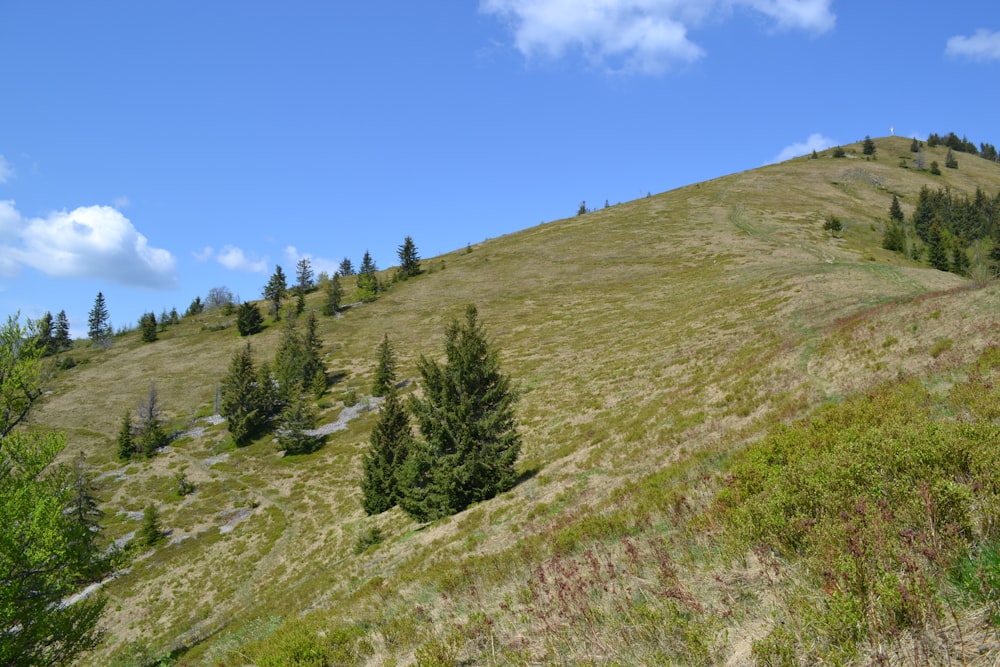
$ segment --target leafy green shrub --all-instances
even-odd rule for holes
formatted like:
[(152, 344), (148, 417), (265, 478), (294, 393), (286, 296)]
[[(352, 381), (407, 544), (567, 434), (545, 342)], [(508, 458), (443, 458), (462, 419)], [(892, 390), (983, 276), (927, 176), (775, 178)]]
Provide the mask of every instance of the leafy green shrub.
[[(1000, 428), (988, 421), (959, 422), (934, 416), (963, 409), (954, 402), (965, 395), (959, 390), (944, 399), (933, 396), (915, 380), (882, 388), (821, 411), (811, 420), (780, 428), (742, 453), (735, 462), (727, 486), (717, 495), (716, 508), (728, 530), (728, 542), (734, 556), (753, 550), (802, 565), (815, 587), (828, 595), (788, 601), (789, 613), (802, 628), (795, 636), (796, 660), (843, 659), (866, 637), (895, 636), (905, 628), (919, 629), (941, 617), (942, 574), (984, 537), (995, 539), (999, 529), (996, 514), (1000, 501), (1000, 455), (995, 454)], [(783, 664), (788, 637), (775, 635), (758, 643), (762, 664)], [(990, 386), (986, 403), (1000, 405), (1000, 392)]]

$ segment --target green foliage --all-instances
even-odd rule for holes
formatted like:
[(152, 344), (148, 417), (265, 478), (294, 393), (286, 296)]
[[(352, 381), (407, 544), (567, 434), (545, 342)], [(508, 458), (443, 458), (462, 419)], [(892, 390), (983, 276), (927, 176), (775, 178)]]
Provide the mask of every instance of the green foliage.
[(877, 150), (874, 143), (870, 137), (866, 135), (866, 136), (863, 142), (862, 151), (863, 155), (870, 156), (875, 154)]
[(914, 137), (912, 140), (910, 147), (910, 151), (914, 153), (918, 153), (921, 149), (920, 142)]
[(366, 250), (356, 278), (357, 292), (357, 299), (364, 302), (370, 302), (375, 300), (382, 287), (376, 274), (377, 267), (369, 252)]
[(288, 402), (280, 417), (277, 428), (278, 450), (284, 450), (287, 455), (307, 454), (316, 451), (322, 443), (322, 438), (313, 434), (306, 433), (316, 427), (316, 413), (306, 402), (301, 393), (297, 393)]
[(326, 316), (335, 316), (339, 310), (343, 296), (343, 287), (338, 273), (335, 273), (331, 279), (324, 284), (324, 298), (322, 310), (322, 314)]
[(155, 505), (149, 504), (144, 508), (142, 522), (135, 538), (138, 544), (144, 547), (154, 547), (165, 538), (165, 536), (159, 520), (159, 513)]
[(376, 525), (360, 533), (355, 543), (354, 550), (355, 555), (359, 555), (363, 553), (371, 547), (381, 543), (384, 539), (381, 529)]
[(421, 356), (418, 366), (422, 379), (423, 396), (411, 398), (410, 405), (423, 439), (413, 447), (400, 473), (402, 496), (400, 504), (407, 513), (419, 520), (434, 519), (461, 511), (472, 503), (488, 499), (512, 487), (517, 477), (515, 465), (520, 449), (520, 438), (515, 423), (514, 406), (518, 396), (510, 379), (500, 372), (498, 353), (488, 343), (475, 306), (468, 305), (464, 323), (453, 319), (445, 332), (445, 365)]
[(287, 294), (287, 283), (286, 278), (281, 266), (277, 264), (276, 269), (263, 289), (262, 293), (264, 298), (270, 301), (270, 312), (273, 319), (280, 320), (281, 316), (281, 306)]
[(108, 312), (102, 292), (98, 292), (94, 305), (89, 313), (88, 320), (88, 336), (92, 342), (103, 346), (107, 344), (112, 335)]
[(958, 560), (949, 572), (949, 580), (969, 598), (977, 603), (989, 605), (991, 621), (994, 626), (1000, 626), (1000, 540), (991, 540), (976, 546)]
[(839, 146), (834, 148), (832, 153), (832, 157), (837, 158), (846, 158), (846, 151), (841, 147)]
[(148, 457), (153, 455), (158, 449), (168, 444), (170, 440), (170, 436), (164, 429), (158, 395), (155, 382), (150, 388), (147, 398), (139, 402), (138, 410), (138, 421), (134, 441), (134, 450)]
[(882, 247), (887, 250), (898, 252), (905, 252), (906, 246), (906, 240), (903, 226), (899, 223), (891, 220), (886, 227), (882, 241)]
[(175, 492), (179, 497), (183, 497), (189, 495), (194, 492), (196, 488), (195, 485), (187, 476), (183, 471), (178, 471), (174, 477), (174, 484)]
[(352, 263), (350, 259), (346, 257), (339, 263), (337, 274), (343, 277), (354, 275), (355, 271)]
[(942, 175), (937, 161), (931, 161), (929, 171), (933, 175)]
[(299, 334), (298, 319), (294, 317), (287, 318), (274, 362), (274, 371), (280, 396), (285, 400), (290, 399), (295, 393), (304, 389), (313, 389), (317, 382), (317, 377), (321, 376), (325, 388), (325, 370), (321, 355), (322, 342), (317, 335), (317, 322), (315, 312), (310, 311), (305, 319), (305, 331)]
[(585, 200), (580, 202), (580, 204), (578, 208), (577, 215), (577, 216), (581, 216), (587, 213), (588, 211), (587, 209)]
[(69, 664), (76, 655), (97, 645), (101, 635), (97, 626), (105, 601), (95, 594), (65, 607), (59, 603), (80, 585), (100, 578), (106, 567), (95, 546), (94, 527), (99, 516), (93, 496), (91, 482), (80, 460), (71, 471), (54, 461), (66, 444), (62, 434), (13, 430), (26, 416), (38, 392), (40, 350), (33, 331), (23, 328), (11, 317), (0, 330), (0, 630), (0, 664), (23, 665)]
[(158, 339), (157, 322), (155, 313), (149, 312), (144, 314), (140, 317), (139, 324), (140, 334), (143, 342), (148, 343), (154, 342)]
[(220, 384), (221, 401), (219, 413), (227, 419), (228, 427), (236, 446), (245, 446), (263, 431), (271, 416), (274, 402), (273, 389), (269, 374), (258, 370), (253, 358), (249, 343), (234, 354), (227, 373)]
[(958, 169), (958, 161), (954, 156), (951, 149), (949, 149), (946, 155), (945, 162), (945, 167), (951, 169)]
[(386, 333), (383, 338), (378, 350), (378, 360), (375, 371), (372, 391), (372, 395), (381, 397), (387, 395), (395, 386), (397, 380), (396, 373), (396, 362), (393, 348)]
[(245, 302), (240, 304), (237, 310), (237, 329), (240, 336), (247, 336), (255, 334), (261, 331), (263, 327), (263, 317), (258, 307), (253, 303), (249, 302)]
[[(903, 629), (923, 627), (939, 617), (942, 573), (983, 539), (993, 541), (998, 535), (994, 514), (1000, 506), (1000, 459), (996, 449), (1000, 428), (987, 420), (955, 421), (935, 416), (951, 410), (947, 404), (935, 410), (936, 399), (915, 380), (879, 389), (827, 409), (808, 421), (779, 428), (740, 455), (733, 466), (727, 487), (718, 496), (717, 509), (726, 524), (733, 553), (744, 554), (753, 548), (766, 568), (774, 557), (802, 565), (824, 597), (791, 595), (788, 602), (798, 628), (794, 640), (774, 635), (757, 645), (754, 652), (783, 665), (791, 649), (800, 661), (806, 656), (847, 656), (864, 637), (895, 636)], [(1000, 391), (988, 389), (992, 406), (1000, 400)], [(961, 400), (962, 392), (954, 391), (955, 400)]]
[(116, 442), (118, 459), (123, 461), (131, 458), (136, 452), (133, 434), (134, 430), (131, 413), (132, 412), (126, 411), (121, 420)]
[(306, 618), (282, 625), (265, 637), (243, 644), (219, 664), (233, 667), (251, 664), (260, 667), (327, 667), (331, 665), (364, 665), (366, 657), (372, 655), (373, 649), (365, 637), (366, 631), (362, 626), (330, 627), (315, 618)]
[(824, 231), (828, 231), (835, 235), (843, 231), (843, 224), (839, 217), (832, 215), (828, 215), (824, 222), (823, 227)]
[(196, 296), (191, 303), (187, 309), (185, 313), (185, 317), (196, 315), (202, 313), (204, 309), (204, 305), (200, 297), (201, 296)]
[(398, 272), (399, 278), (404, 280), (408, 278), (413, 277), (421, 273), (420, 260), (416, 247), (411, 236), (406, 236), (403, 244), (398, 247), (397, 254), (400, 262)]
[(315, 285), (315, 281), (311, 261), (309, 257), (303, 257), (298, 262), (296, 268), (296, 276), (297, 280), (296, 287), (297, 292), (301, 295), (312, 290)]
[(367, 514), (372, 515), (386, 511), (399, 503), (401, 495), (399, 476), (401, 467), (409, 455), (412, 445), (412, 436), (407, 413), (394, 387), (389, 387), (377, 421), (370, 435), (370, 447), (365, 453), (362, 460), (362, 477), (361, 481), (362, 505)]

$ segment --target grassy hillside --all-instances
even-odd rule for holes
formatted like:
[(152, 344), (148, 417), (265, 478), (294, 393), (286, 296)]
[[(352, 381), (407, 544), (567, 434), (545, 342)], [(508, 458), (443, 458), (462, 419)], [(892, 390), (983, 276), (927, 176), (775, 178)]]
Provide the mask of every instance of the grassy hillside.
[[(173, 652), (181, 663), (284, 664), (295, 651), (324, 651), (329, 663), (390, 664), (624, 663), (745, 664), (765, 640), (791, 607), (789, 593), (820, 595), (791, 553), (753, 555), (752, 541), (736, 544), (715, 498), (731, 471), (733, 456), (780, 425), (899, 377), (916, 378), (937, 398), (965, 385), (969, 369), (997, 341), (997, 286), (982, 288), (879, 247), (893, 193), (909, 216), (922, 185), (961, 193), (1000, 191), (1000, 165), (960, 154), (960, 168), (935, 176), (900, 166), (912, 159), (907, 138), (882, 138), (875, 161), (862, 158), (859, 144), (844, 158), (796, 159), (535, 227), (424, 261), (425, 274), (394, 285), (374, 303), (352, 306), (336, 318), (320, 318), (328, 369), (338, 379), (320, 403), (322, 423), (345, 414), (342, 399), (354, 392), (365, 408), (379, 342), (387, 331), (398, 353), (401, 377), (414, 380), (418, 356), (440, 357), (444, 325), (474, 302), (507, 371), (521, 387), (522, 482), (511, 491), (449, 519), (419, 526), (397, 510), (370, 519), (361, 511), (358, 473), (375, 412), (362, 410), (312, 455), (279, 458), (270, 437), (237, 451), (222, 426), (209, 423), (216, 385), (240, 345), (233, 320), (214, 312), (185, 319), (145, 346), (135, 333), (116, 338), (109, 351), (80, 346), (69, 354), (79, 363), (52, 376), (52, 393), (34, 415), (35, 423), (68, 432), (71, 454), (82, 448), (98, 476), (108, 539), (123, 538), (139, 526), (138, 514), (150, 500), (158, 505), (170, 542), (138, 557), (129, 570), (105, 586), (107, 642), (87, 661), (96, 664)], [(115, 458), (114, 439), (122, 413), (134, 407), (154, 382), (172, 427), (190, 432), (152, 459), (122, 465)], [(271, 359), (280, 329), (275, 325), (252, 339), (257, 359)], [(974, 637), (976, 606), (953, 613), (954, 625)], [(177, 471), (195, 482), (196, 492), (182, 498), (172, 491)], [(837, 238), (821, 228), (828, 214), (846, 222)], [(942, 149), (925, 149), (926, 160), (945, 161)], [(904, 633), (878, 632), (904, 645)]]

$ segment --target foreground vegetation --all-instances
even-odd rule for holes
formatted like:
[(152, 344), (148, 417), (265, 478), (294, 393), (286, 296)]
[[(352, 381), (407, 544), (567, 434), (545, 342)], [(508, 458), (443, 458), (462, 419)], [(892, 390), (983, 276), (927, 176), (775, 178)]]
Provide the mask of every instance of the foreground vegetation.
[[(136, 555), (128, 572), (106, 584), (105, 643), (85, 659), (92, 664), (247, 664), (783, 664), (947, 661), (990, 664), (995, 595), (975, 582), (995, 580), (994, 460), (983, 455), (993, 436), (997, 290), (882, 247), (893, 195), (910, 218), (924, 187), (948, 187), (959, 196), (1000, 191), (1000, 166), (972, 155), (938, 175), (899, 165), (911, 156), (908, 139), (874, 139), (878, 152), (868, 157), (859, 146), (735, 175), (539, 226), (422, 262), (422, 273), (404, 281), (381, 280), (376, 299), (329, 312), (317, 322), (329, 387), (313, 404), (319, 424), (338, 424), (314, 452), (283, 457), (265, 433), (236, 448), (224, 424), (214, 421), (216, 385), (243, 344), (232, 316), (216, 310), (193, 314), (144, 345), (137, 333), (116, 337), (108, 349), (80, 344), (68, 353), (76, 365), (54, 371), (53, 392), (38, 409), (38, 423), (64, 430), (98, 475), (107, 540), (122, 540), (139, 529), (145, 507), (154, 501), (166, 539)], [(468, 302), (476, 305), (520, 398), (515, 414), (521, 441), (516, 483), (507, 491), (433, 523), (416, 523), (398, 508), (367, 517), (359, 480), (377, 416), (371, 390), (380, 341), (392, 336), (402, 402), (422, 394), (419, 359), (439, 359), (442, 331)], [(115, 390), (123, 376), (142, 389), (155, 384), (168, 428), (179, 435), (152, 457), (119, 462), (114, 442), (120, 416), (140, 399)], [(269, 320), (252, 339), (256, 358), (274, 358), (283, 329)], [(323, 311), (323, 291), (304, 296), (305, 308)], [(944, 160), (944, 147), (927, 147), (926, 157)], [(840, 230), (823, 229), (832, 215)]]

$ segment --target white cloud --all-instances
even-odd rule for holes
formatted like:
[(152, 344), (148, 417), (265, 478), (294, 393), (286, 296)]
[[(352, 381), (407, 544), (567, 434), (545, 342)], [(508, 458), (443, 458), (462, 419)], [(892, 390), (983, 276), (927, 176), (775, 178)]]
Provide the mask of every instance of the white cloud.
[[(296, 247), (290, 245), (285, 248), (285, 256), (293, 267), (303, 258), (309, 258), (313, 272), (317, 275), (324, 272), (331, 276), (338, 270), (340, 261), (313, 256), (309, 253), (300, 254)], [(290, 275), (294, 276), (294, 268)]]
[(961, 36), (954, 36), (948, 39), (946, 46), (946, 54), (956, 57), (979, 61), (1000, 60), (1000, 32), (994, 32), (980, 28), (971, 37)]
[(204, 262), (210, 259), (214, 254), (213, 248), (209, 246), (205, 246), (202, 250), (194, 251), (191, 253), (198, 262)]
[(0, 184), (3, 184), (9, 181), (14, 175), (14, 169), (2, 154), (0, 154)]
[(116, 197), (113, 201), (113, 205), (115, 209), (121, 210), (128, 207), (131, 203), (128, 197), (123, 195), (123, 196)]
[(9, 257), (21, 264), (31, 266), (48, 275), (67, 278), (92, 278), (109, 280), (123, 285), (153, 288), (170, 288), (176, 285), (175, 258), (166, 250), (150, 246), (146, 237), (137, 231), (129, 219), (113, 208), (105, 206), (80, 207), (69, 212), (64, 211), (54, 212), (44, 218), (22, 219), (10, 203), (5, 215), (17, 214), (20, 226), (15, 244), (10, 248)]
[(821, 151), (836, 145), (835, 141), (818, 133), (813, 133), (803, 142), (797, 142), (789, 145), (782, 149), (780, 153), (767, 163), (769, 164), (778, 163), (800, 156), (813, 153), (812, 151)]
[(267, 258), (261, 258), (245, 253), (241, 248), (231, 245), (227, 245), (222, 248), (216, 256), (216, 260), (225, 267), (232, 270), (238, 270), (250, 272), (266, 272), (268, 268), (268, 263)]
[(836, 18), (830, 10), (832, 0), (481, 0), (480, 11), (497, 16), (512, 26), (515, 47), (527, 58), (542, 56), (557, 58), (574, 49), (581, 51), (589, 61), (608, 70), (648, 74), (659, 73), (678, 63), (691, 63), (704, 56), (704, 50), (688, 38), (689, 28), (698, 26), (714, 14), (726, 14), (733, 8), (744, 7), (773, 19), (776, 29), (799, 29), (822, 32), (832, 29)]

